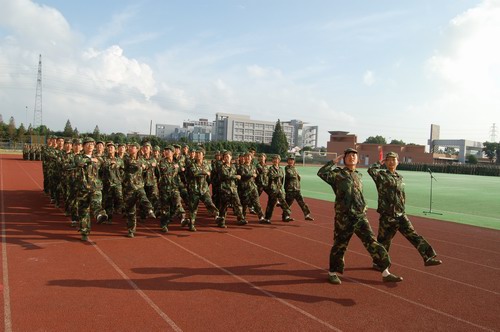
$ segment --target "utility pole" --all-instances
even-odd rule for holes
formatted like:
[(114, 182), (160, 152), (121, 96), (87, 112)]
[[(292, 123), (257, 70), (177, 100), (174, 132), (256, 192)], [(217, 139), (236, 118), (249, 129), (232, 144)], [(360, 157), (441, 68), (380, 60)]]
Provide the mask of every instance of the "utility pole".
[(42, 56), (40, 53), (39, 58), (38, 70), (37, 79), (36, 91), (35, 100), (34, 115), (33, 128), (37, 128), (42, 125)]

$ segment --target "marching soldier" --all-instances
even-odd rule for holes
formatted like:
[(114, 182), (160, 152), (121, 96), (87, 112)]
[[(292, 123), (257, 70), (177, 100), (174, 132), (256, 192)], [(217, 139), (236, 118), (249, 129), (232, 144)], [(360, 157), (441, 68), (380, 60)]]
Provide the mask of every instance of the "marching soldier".
[(314, 221), (314, 218), (311, 216), (309, 207), (305, 202), (301, 193), (300, 186), (300, 176), (295, 166), (295, 156), (289, 156), (287, 160), (287, 166), (285, 166), (285, 184), (284, 182), (285, 190), (285, 198), (288, 205), (291, 206), (295, 199), (300, 207), (305, 217), (305, 220)]
[(100, 166), (100, 161), (92, 155), (95, 145), (94, 138), (88, 137), (83, 140), (83, 153), (79, 155), (75, 158), (75, 165), (78, 169), (75, 183), (78, 189), (77, 193), (78, 215), (80, 219), (80, 232), (82, 235), (82, 241), (87, 241), (91, 228), (91, 224), (90, 211), (93, 211), (95, 217), (98, 223), (106, 221), (108, 217), (105, 210), (102, 207), (102, 183), (98, 175)]
[(159, 206), (160, 214), (160, 224), (162, 232), (168, 232), (168, 226), (172, 220), (173, 217), (178, 216), (184, 221), (184, 217), (185, 211), (182, 205), (179, 189), (179, 184), (181, 181), (179, 175), (180, 166), (174, 159), (174, 147), (169, 145), (164, 148), (163, 152), (164, 158), (158, 163), (159, 181), (159, 189), (160, 193), (159, 197), (160, 207)]
[[(393, 238), (398, 231), (415, 247), (423, 259), (425, 266), (441, 265), (442, 261), (436, 258), (436, 253), (432, 247), (421, 235), (417, 234), (413, 226), (405, 212), (405, 204), (406, 198), (404, 188), (403, 178), (396, 170), (398, 163), (398, 153), (390, 152), (386, 155), (385, 159), (370, 166), (368, 172), (374, 181), (376, 185), (378, 193), (378, 207), (377, 211), (380, 215), (377, 241), (381, 243), (388, 252)], [(380, 271), (383, 267), (379, 267), (374, 261), (373, 268)], [(386, 169), (381, 168), (385, 163)]]
[(103, 187), (104, 205), (108, 215), (108, 224), (112, 223), (113, 214), (116, 212), (123, 213), (123, 201), (122, 184), (124, 176), (124, 161), (116, 155), (116, 145), (112, 142), (106, 143), (107, 155), (105, 156), (102, 170), (103, 178)]
[[(370, 225), (366, 216), (366, 204), (363, 196), (362, 189), (361, 174), (355, 169), (358, 162), (358, 155), (357, 150), (350, 148), (345, 150), (344, 154), (337, 157), (334, 161), (330, 161), (320, 168), (317, 175), (332, 187), (335, 194), (335, 217), (334, 242), (330, 252), (329, 265), (329, 282), (333, 284), (341, 284), (341, 280), (336, 273), (344, 273), (344, 256), (351, 238), (354, 233), (360, 238), (373, 260), (382, 271), (382, 277), (384, 282), (399, 282), (404, 279), (389, 272), (391, 263), (389, 255), (384, 247), (376, 240)], [(343, 158), (345, 167), (337, 167), (336, 165)]]
[(268, 183), (266, 191), (268, 194), (268, 201), (265, 216), (266, 223), (270, 223), (270, 220), (277, 202), (279, 202), (282, 210), (282, 221), (289, 222), (295, 220), (290, 216), (291, 212), (289, 207), (285, 200), (285, 196), (283, 190), (283, 186), (284, 174), (283, 170), (279, 165), (281, 159), (279, 155), (274, 155), (272, 159), (272, 165), (268, 169)]
[(152, 204), (148, 199), (144, 190), (143, 170), (147, 167), (143, 159), (138, 157), (139, 143), (133, 143), (129, 145), (128, 155), (125, 156), (124, 161), (124, 179), (123, 190), (125, 213), (127, 217), (128, 237), (132, 238), (135, 236), (136, 228), (136, 204), (139, 204), (142, 209), (148, 212), (148, 217), (156, 218), (154, 213)]

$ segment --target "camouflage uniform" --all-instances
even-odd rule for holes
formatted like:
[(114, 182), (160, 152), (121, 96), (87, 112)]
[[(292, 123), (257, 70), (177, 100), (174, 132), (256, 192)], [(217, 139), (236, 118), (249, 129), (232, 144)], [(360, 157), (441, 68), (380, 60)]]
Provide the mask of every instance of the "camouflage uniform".
[(362, 192), (361, 174), (357, 170), (352, 171), (348, 168), (337, 167), (333, 161), (329, 161), (323, 166), (319, 170), (317, 174), (321, 179), (330, 184), (336, 196), (335, 205), (335, 219), (334, 242), (330, 252), (330, 258), (329, 271), (343, 273), (344, 269), (344, 256), (349, 242), (353, 234), (356, 234), (361, 240), (364, 246), (370, 254), (374, 262), (384, 270), (390, 266), (390, 258), (384, 247), (379, 243), (376, 240), (370, 225), (366, 216), (366, 206)]
[(220, 170), (222, 166), (222, 162), (220, 158), (221, 153), (218, 150), (215, 154), (215, 158), (211, 161), (211, 165), (212, 171), (211, 170), (210, 180), (212, 187), (212, 200), (215, 206), (221, 211), (221, 195)]
[(259, 195), (255, 181), (257, 174), (256, 167), (252, 164), (245, 164), (239, 166), (238, 174), (242, 176), (239, 182), (239, 188), (241, 193), (240, 198), (242, 204), (243, 212), (243, 217), (246, 218), (246, 212), (247, 208), (253, 209), (260, 219), (265, 218), (260, 203), (259, 199)]
[(431, 258), (435, 257), (436, 253), (428, 242), (416, 232), (405, 212), (405, 195), (403, 177), (396, 172), (392, 173), (389, 170), (381, 169), (381, 163), (375, 163), (369, 167), (368, 172), (375, 182), (378, 193), (378, 207), (377, 212), (380, 214), (377, 241), (381, 243), (387, 251), (389, 251), (392, 240), (398, 230), (417, 250), (425, 262)]
[[(158, 197), (159, 195), (158, 190), (157, 179), (155, 174), (156, 166), (152, 165), (157, 165), (157, 161), (152, 155), (149, 159), (143, 158), (144, 165), (146, 166), (143, 171), (144, 183), (144, 190), (156, 213), (158, 209)], [(145, 217), (147, 215), (147, 211), (141, 210), (141, 217)]]
[(303, 213), (306, 217), (310, 215), (310, 211), (308, 206), (305, 202), (301, 193), (300, 186), (300, 177), (295, 166), (287, 165), (285, 168), (285, 182), (284, 182), (286, 201), (289, 206), (291, 206), (295, 199), (300, 207)]
[(219, 171), (220, 191), (220, 206), (219, 217), (217, 220), (219, 227), (224, 228), (225, 226), (225, 220), (228, 206), (231, 205), (237, 217), (238, 224), (246, 224), (243, 214), (242, 207), (238, 193), (238, 188), (236, 183), (237, 179), (237, 173), (236, 169), (234, 165), (224, 163), (221, 167)]
[[(160, 206), (159, 208), (161, 217), (160, 222), (163, 231), (168, 231), (167, 225), (168, 226), (174, 216), (179, 216), (183, 218), (185, 211), (182, 205), (179, 189), (179, 185), (181, 182), (179, 175), (179, 171), (180, 167), (178, 163), (174, 161), (169, 161), (166, 159), (162, 159), (158, 165), (159, 177), (159, 189), (160, 193), (159, 198)], [(166, 149), (174, 149), (171, 147), (166, 147)]]
[(291, 213), (290, 209), (285, 199), (285, 196), (283, 190), (283, 185), (284, 173), (282, 167), (272, 165), (268, 167), (268, 185), (266, 191), (268, 195), (268, 200), (265, 215), (265, 220), (270, 220), (277, 202), (279, 202), (282, 210), (282, 221), (291, 221), (290, 215)]
[(108, 156), (104, 157), (104, 161), (102, 169), (103, 179), (103, 187), (104, 205), (108, 215), (109, 224), (110, 223), (115, 212), (119, 213), (123, 212), (123, 189), (122, 184), (124, 176), (124, 161), (120, 158), (116, 156), (112, 157)]
[(125, 213), (127, 217), (127, 224), (129, 235), (129, 237), (133, 237), (136, 231), (136, 204), (139, 204), (142, 209), (149, 212), (150, 215), (154, 215), (153, 211), (153, 207), (151, 203), (148, 199), (144, 190), (144, 181), (142, 173), (144, 162), (142, 158), (133, 158), (127, 154), (124, 159), (124, 173), (123, 192)]
[(80, 219), (80, 231), (82, 234), (82, 240), (90, 233), (91, 225), (90, 212), (91, 210), (98, 221), (105, 220), (107, 219), (106, 211), (102, 209), (102, 183), (98, 176), (99, 168), (100, 167), (99, 162), (92, 161), (92, 157), (82, 154), (75, 157), (75, 165), (78, 169), (76, 175), (75, 183), (77, 187), (77, 193), (78, 215)]
[(268, 175), (269, 169), (268, 165), (259, 163), (256, 166), (257, 176), (255, 180), (256, 186), (257, 184), (258, 195), (260, 196), (265, 189), (267, 188), (268, 184)]
[(188, 181), (188, 190), (191, 197), (190, 206), (190, 213), (191, 217), (190, 226), (190, 231), (196, 231), (195, 224), (199, 203), (201, 200), (212, 215), (217, 217), (219, 213), (217, 208), (212, 201), (209, 188), (208, 179), (210, 175), (210, 167), (206, 160), (202, 160), (201, 164), (198, 160), (190, 161), (187, 167)]

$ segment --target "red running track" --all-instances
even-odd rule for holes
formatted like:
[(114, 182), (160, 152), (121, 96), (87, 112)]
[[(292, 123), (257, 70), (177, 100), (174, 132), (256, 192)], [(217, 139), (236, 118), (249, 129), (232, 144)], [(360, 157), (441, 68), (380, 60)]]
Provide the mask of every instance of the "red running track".
[[(89, 242), (84, 244), (61, 210), (53, 207), (42, 191), (41, 162), (24, 161), (17, 155), (0, 155), (0, 202), (2, 245), (2, 315), (4, 331), (315, 331), (500, 331), (500, 231), (415, 217), (411, 219), (416, 228), (434, 247), (444, 262), (441, 266), (425, 267), (416, 250), (400, 235), (396, 236), (391, 252), (393, 263), (391, 271), (404, 277), (404, 282), (396, 284), (382, 283), (380, 273), (371, 269), (370, 257), (357, 238), (353, 237), (346, 255), (346, 268), (340, 287), (327, 283), (328, 258), (333, 232), (333, 203), (307, 199), (316, 221), (306, 222), (296, 204), (292, 207), (295, 223), (280, 222), (280, 208), (276, 209), (272, 225), (259, 225), (253, 214), (247, 226), (236, 226), (234, 217), (229, 218), (227, 230), (218, 229), (202, 210), (197, 233), (191, 233), (174, 223), (167, 234), (159, 232), (158, 221), (150, 219), (139, 226), (136, 239), (126, 238), (125, 222), (119, 217), (113, 225), (94, 225)], [(369, 217), (376, 232), (377, 214), (370, 209)]]

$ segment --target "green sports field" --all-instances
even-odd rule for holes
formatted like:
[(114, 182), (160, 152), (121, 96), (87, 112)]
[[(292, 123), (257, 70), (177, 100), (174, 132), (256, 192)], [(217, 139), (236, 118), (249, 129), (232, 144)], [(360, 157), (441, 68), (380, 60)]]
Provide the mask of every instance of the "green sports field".
[[(423, 211), (429, 211), (430, 203), (430, 175), (426, 172), (419, 172), (401, 171), (400, 173), (404, 178), (407, 199), (406, 208), (407, 214), (473, 225), (495, 229), (500, 229), (500, 177), (492, 177), (433, 173), (436, 179), (433, 183), (433, 191), (432, 214), (427, 214)], [(316, 174), (320, 167), (308, 166), (304, 167), (298, 166), (298, 170), (301, 175), (302, 192), (304, 196), (323, 200), (334, 201), (334, 195), (331, 187), (320, 179)], [(377, 209), (377, 194), (374, 182), (364, 168), (358, 170), (363, 174), (364, 194), (369, 208)]]

